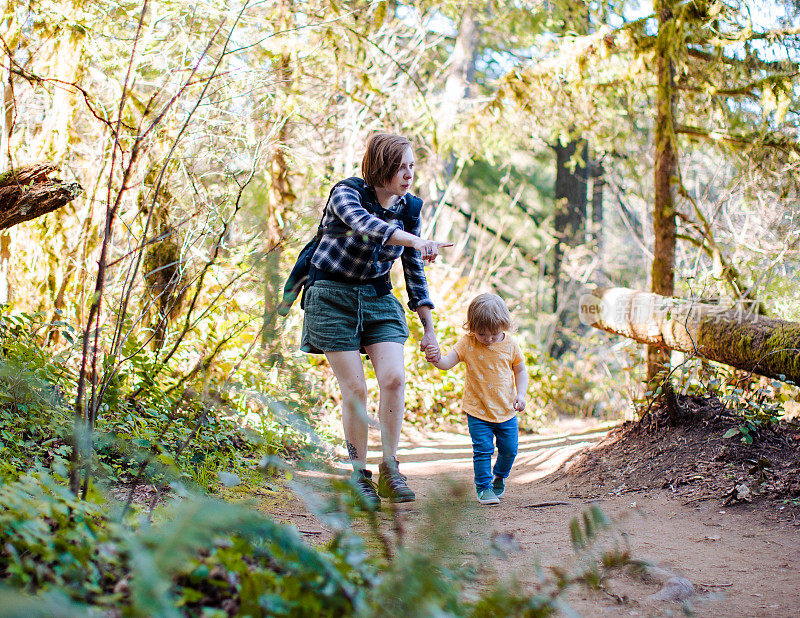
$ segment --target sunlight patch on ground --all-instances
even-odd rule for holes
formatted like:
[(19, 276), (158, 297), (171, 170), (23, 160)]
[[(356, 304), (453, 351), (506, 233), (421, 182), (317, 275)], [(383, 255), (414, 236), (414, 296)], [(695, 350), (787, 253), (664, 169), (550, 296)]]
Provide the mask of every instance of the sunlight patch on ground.
[[(541, 478), (553, 472), (578, 451), (601, 440), (615, 424), (599, 422), (593, 419), (578, 419), (571, 418), (558, 421), (539, 433), (524, 433), (520, 435), (518, 456), (512, 471), (512, 479), (525, 482)], [(398, 454), (402, 472), (410, 476), (424, 475), (429, 476), (445, 475), (472, 476), (472, 446), (469, 434), (449, 431), (422, 432), (414, 427), (404, 428)], [(370, 430), (370, 448), (367, 459), (368, 466), (375, 472), (382, 459), (379, 431)], [(337, 458), (332, 465), (343, 474), (352, 470), (344, 448), (337, 447), (335, 451)]]
[(592, 444), (593, 442), (584, 441), (564, 446), (539, 452), (534, 461), (525, 461), (518, 457), (517, 463), (515, 463), (516, 473), (512, 472), (514, 479), (519, 482), (529, 482), (541, 478), (550, 474), (556, 470), (574, 454), (584, 448)]

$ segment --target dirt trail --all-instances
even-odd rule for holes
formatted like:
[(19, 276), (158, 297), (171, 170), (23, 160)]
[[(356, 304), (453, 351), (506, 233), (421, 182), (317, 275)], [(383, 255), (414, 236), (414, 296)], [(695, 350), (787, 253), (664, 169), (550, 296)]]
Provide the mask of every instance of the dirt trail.
[[(577, 452), (598, 442), (606, 435), (606, 428), (575, 422), (546, 434), (521, 435), (519, 454), (500, 506), (486, 506), (470, 502), (464, 540), (473, 558), (485, 563), (499, 578), (516, 577), (521, 583), (534, 582), (537, 561), (544, 566), (566, 566), (575, 558), (569, 536), (569, 520), (596, 503), (627, 537), (631, 553), (689, 579), (698, 590), (690, 605), (697, 616), (800, 616), (800, 527), (768, 516), (780, 507), (773, 505), (723, 507), (721, 499), (684, 504), (680, 497), (664, 489), (615, 494), (597, 491), (573, 478), (551, 481), (546, 477)], [(412, 527), (419, 503), (435, 492), (438, 484), (445, 478), (472, 484), (471, 448), (468, 436), (439, 432), (428, 434), (405, 434), (400, 451), (401, 470), (409, 477), (409, 485), (417, 492), (418, 502), (403, 506)], [(566, 598), (570, 606), (582, 616), (656, 616), (681, 614), (680, 604), (650, 601), (646, 598), (660, 589), (627, 575), (617, 575), (608, 582), (603, 593), (573, 589)], [(289, 509), (296, 517), (287, 517), (314, 540), (325, 541), (325, 531), (296, 504)], [(500, 534), (512, 552), (502, 559), (489, 550), (492, 537)], [(370, 452), (369, 465), (376, 470), (379, 454)], [(530, 507), (549, 502), (568, 503), (549, 506)]]

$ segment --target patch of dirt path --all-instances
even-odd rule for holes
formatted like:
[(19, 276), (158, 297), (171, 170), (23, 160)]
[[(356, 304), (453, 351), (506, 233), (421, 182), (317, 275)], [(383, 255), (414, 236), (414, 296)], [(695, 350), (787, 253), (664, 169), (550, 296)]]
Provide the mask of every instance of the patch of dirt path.
[[(610, 492), (603, 483), (563, 474), (552, 474), (577, 452), (594, 447), (606, 436), (608, 428), (586, 422), (574, 421), (543, 434), (520, 435), (520, 450), (500, 506), (483, 506), (476, 501), (468, 503), (467, 522), (462, 534), (470, 556), (498, 578), (532, 584), (536, 581), (536, 565), (566, 567), (575, 560), (569, 534), (569, 520), (596, 503), (627, 538), (631, 554), (691, 580), (697, 592), (689, 604), (697, 616), (800, 616), (800, 527), (773, 516), (777, 503), (724, 506), (722, 498), (688, 502), (668, 489)], [(444, 478), (472, 485), (471, 446), (468, 435), (440, 432), (425, 434), (406, 432), (399, 453), (401, 469), (417, 494), (417, 503), (401, 505), (412, 528), (420, 502), (433, 495)], [(581, 616), (647, 616), (680, 615), (681, 604), (647, 600), (660, 588), (623, 573), (611, 578), (600, 592), (574, 588), (566, 596), (567, 603)], [(284, 518), (311, 532), (310, 542), (324, 542), (330, 537), (297, 501), (286, 510)], [(491, 541), (499, 535), (508, 551), (503, 559), (490, 549)], [(370, 467), (376, 469), (380, 453), (370, 451)], [(369, 442), (377, 445), (377, 436)]]

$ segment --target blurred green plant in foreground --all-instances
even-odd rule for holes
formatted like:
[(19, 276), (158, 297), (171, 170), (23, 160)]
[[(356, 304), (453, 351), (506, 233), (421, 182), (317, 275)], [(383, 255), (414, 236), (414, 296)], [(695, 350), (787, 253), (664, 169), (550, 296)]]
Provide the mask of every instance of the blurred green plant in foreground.
[[(0, 489), (0, 565), (4, 587), (0, 590), (5, 616), (88, 615), (112, 610), (123, 615), (194, 616), (373, 616), (398, 615), (431, 616), (547, 616), (565, 608), (563, 592), (574, 584), (597, 587), (609, 570), (627, 564), (628, 550), (619, 544), (601, 547), (598, 541), (610, 525), (600, 510), (594, 507), (570, 523), (577, 559), (573, 565), (553, 568), (548, 576), (539, 570), (534, 586), (506, 582), (477, 586), (485, 575), (463, 561), (459, 532), (470, 516), (464, 486), (443, 484), (438, 494), (421, 503), (421, 522), (409, 532), (396, 519), (391, 533), (375, 514), (366, 515), (358, 510), (358, 497), (346, 481), (336, 479), (300, 489), (300, 494), (314, 495), (319, 515), (335, 534), (325, 548), (308, 545), (294, 526), (276, 522), (248, 507), (179, 492), (159, 510), (154, 524), (136, 515), (119, 519), (120, 507), (92, 493), (87, 501), (77, 499), (66, 487), (63, 466), (57, 466), (52, 474), (41, 467)], [(365, 517), (372, 520), (361, 534)]]

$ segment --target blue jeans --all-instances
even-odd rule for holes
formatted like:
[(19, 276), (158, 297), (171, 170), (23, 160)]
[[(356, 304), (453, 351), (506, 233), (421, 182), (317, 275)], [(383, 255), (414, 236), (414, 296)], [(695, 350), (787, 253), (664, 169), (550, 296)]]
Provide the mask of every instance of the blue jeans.
[[(518, 420), (516, 416), (502, 423), (497, 423), (486, 421), (467, 415), (468, 426), (473, 445), (473, 457), (475, 485), (478, 492), (490, 487), (493, 479), (493, 475), (504, 479), (508, 477), (518, 449)], [(491, 465), (495, 440), (496, 440), (498, 454), (493, 471)]]

